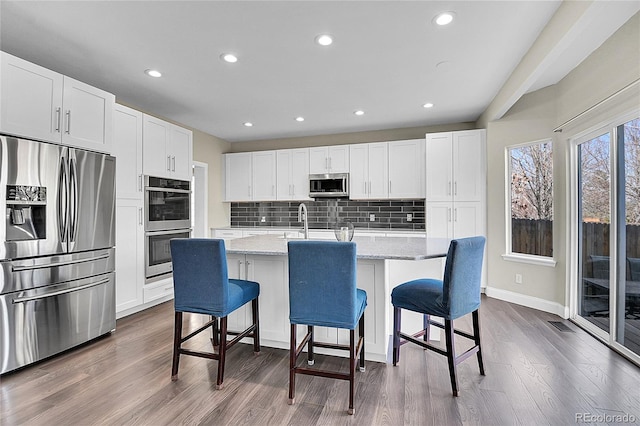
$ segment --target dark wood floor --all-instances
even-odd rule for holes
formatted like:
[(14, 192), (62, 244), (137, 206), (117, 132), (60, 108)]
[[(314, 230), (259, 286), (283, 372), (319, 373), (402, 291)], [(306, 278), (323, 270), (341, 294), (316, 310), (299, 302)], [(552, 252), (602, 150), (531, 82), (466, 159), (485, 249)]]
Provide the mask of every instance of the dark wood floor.
[[(571, 323), (565, 322), (573, 332), (561, 332), (547, 321), (561, 321), (556, 316), (485, 297), (480, 312), (487, 376), (479, 376), (475, 357), (459, 366), (461, 395), (452, 397), (445, 357), (408, 345), (403, 346), (399, 367), (368, 361), (366, 373), (358, 373), (355, 416), (347, 415), (347, 382), (299, 375), (295, 405), (287, 406), (288, 351), (264, 348), (261, 355), (255, 358), (250, 345), (241, 345), (230, 350), (223, 390), (215, 390), (216, 361), (182, 357), (179, 381), (170, 382), (173, 310), (170, 302), (118, 321), (116, 333), (48, 360), (2, 377), (0, 391), (0, 424), (5, 425), (120, 425), (124, 424), (155, 425), (195, 424), (308, 425), (332, 424), (391, 425), (411, 424), (418, 425), (547, 425), (576, 424), (576, 413), (596, 415), (631, 415), (640, 423), (640, 369), (588, 335)], [(329, 357), (317, 356), (316, 365), (346, 368), (346, 363)], [(455, 322), (463, 328), (471, 329), (467, 318)], [(205, 347), (209, 344), (205, 336), (197, 345)], [(199, 323), (201, 318), (191, 318), (192, 323)]]

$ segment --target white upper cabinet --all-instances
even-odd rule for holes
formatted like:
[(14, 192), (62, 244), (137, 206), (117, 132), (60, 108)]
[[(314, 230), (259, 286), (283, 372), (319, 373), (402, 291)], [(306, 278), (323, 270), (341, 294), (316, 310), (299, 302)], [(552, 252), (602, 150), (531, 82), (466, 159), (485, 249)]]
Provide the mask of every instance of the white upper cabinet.
[(117, 160), (116, 179), (116, 197), (119, 199), (135, 199), (142, 200), (143, 196), (142, 157), (143, 153), (142, 142), (142, 113), (122, 105), (116, 104), (114, 110), (114, 126), (113, 130), (114, 134), (113, 153)]
[(259, 152), (233, 153), (225, 154), (223, 156), (225, 175), (225, 201), (264, 201), (276, 199), (276, 151), (261, 151)]
[(349, 159), (350, 199), (383, 199), (388, 198), (388, 189), (389, 185), (388, 172), (388, 148), (389, 144), (386, 142), (376, 143), (356, 144), (350, 146)]
[(485, 144), (484, 139), (485, 133), (484, 129), (479, 131), (474, 131), (454, 132), (453, 137), (453, 172), (454, 180), (453, 191), (454, 201), (483, 201), (485, 181), (484, 165), (485, 161)]
[(337, 173), (349, 173), (349, 145), (338, 145), (336, 146), (314, 147), (309, 149), (309, 173), (312, 174)]
[(350, 199), (408, 199), (424, 197), (424, 139), (408, 140), (351, 145), (350, 154)]
[(277, 200), (309, 200), (309, 152), (308, 148), (300, 149), (285, 149), (276, 151), (277, 175), (276, 182), (277, 180)]
[(158, 118), (143, 114), (143, 170), (145, 175), (170, 178), (175, 179), (190, 180), (192, 173), (191, 169), (192, 157), (192, 132)]
[(91, 150), (110, 153), (112, 148), (112, 134), (113, 110), (115, 103), (114, 95), (0, 51), (0, 131), (8, 134), (68, 145)]
[(260, 151), (252, 153), (252, 199), (260, 201), (275, 200), (276, 198), (276, 151)]
[(225, 201), (248, 201), (252, 200), (252, 155), (249, 151), (245, 153), (236, 153), (224, 154), (225, 186)]
[(446, 133), (426, 134), (426, 199), (429, 201), (452, 201), (453, 170), (453, 155), (452, 142), (453, 136), (451, 132)]
[(416, 139), (412, 140), (408, 140), (389, 142), (388, 151), (388, 178), (389, 182), (388, 189), (388, 198), (393, 199), (403, 199), (424, 198), (424, 155), (425, 143), (424, 139)]
[(485, 130), (472, 130), (467, 131), (426, 134), (426, 197), (427, 201), (484, 201), (485, 171)]

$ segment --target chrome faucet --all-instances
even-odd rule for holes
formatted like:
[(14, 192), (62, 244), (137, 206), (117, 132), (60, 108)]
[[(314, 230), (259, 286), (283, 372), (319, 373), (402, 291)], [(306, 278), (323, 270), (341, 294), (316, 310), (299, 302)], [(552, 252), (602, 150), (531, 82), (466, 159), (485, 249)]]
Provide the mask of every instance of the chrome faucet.
[(307, 208), (305, 204), (301, 202), (298, 208), (298, 220), (299, 222), (303, 222), (304, 230), (304, 237), (305, 239), (309, 239), (308, 230), (308, 221), (307, 216), (308, 218)]

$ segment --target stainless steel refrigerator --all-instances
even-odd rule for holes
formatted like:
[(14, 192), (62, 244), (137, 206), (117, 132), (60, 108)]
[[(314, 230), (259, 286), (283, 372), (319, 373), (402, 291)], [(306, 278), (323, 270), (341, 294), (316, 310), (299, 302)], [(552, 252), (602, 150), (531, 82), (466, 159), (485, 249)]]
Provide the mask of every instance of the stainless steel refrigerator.
[(71, 348), (115, 329), (115, 158), (108, 155), (46, 143), (0, 135), (0, 207), (6, 217), (0, 223), (0, 375)]

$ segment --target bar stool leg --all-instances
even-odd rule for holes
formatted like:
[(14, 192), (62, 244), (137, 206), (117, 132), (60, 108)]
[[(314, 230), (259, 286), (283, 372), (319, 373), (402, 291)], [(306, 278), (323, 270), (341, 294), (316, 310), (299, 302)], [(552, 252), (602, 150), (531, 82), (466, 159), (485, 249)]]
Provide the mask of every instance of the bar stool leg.
[(292, 406), (295, 402), (295, 368), (297, 356), (296, 355), (296, 349), (297, 345), (296, 340), (296, 324), (291, 324), (290, 341), (290, 359), (289, 382), (289, 387), (288, 404)]
[(227, 345), (227, 316), (220, 318), (220, 339), (219, 352), (218, 367), (216, 387), (219, 390), (223, 388), (224, 369)]
[(401, 324), (401, 308), (395, 307), (394, 305), (394, 309), (393, 342), (393, 366), (396, 366), (399, 361), (400, 353), (400, 336), (399, 336)]
[(173, 354), (172, 371), (171, 380), (175, 382), (178, 378), (178, 372), (180, 351), (182, 335), (182, 322), (183, 312), (175, 312), (174, 327), (174, 335)]

